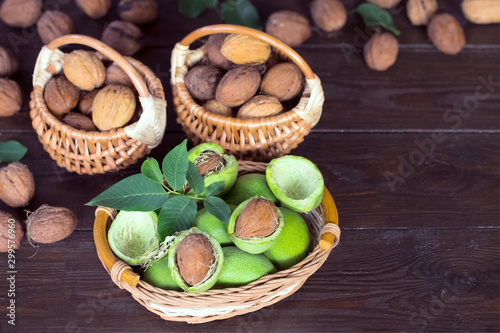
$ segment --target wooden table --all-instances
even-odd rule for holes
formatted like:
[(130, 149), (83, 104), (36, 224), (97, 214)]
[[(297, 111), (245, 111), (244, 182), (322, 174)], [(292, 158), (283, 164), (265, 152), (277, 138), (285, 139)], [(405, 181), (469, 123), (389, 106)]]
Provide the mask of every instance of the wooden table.
[[(8, 287), (3, 273), (0, 294), (2, 332), (193, 332), (356, 332), (365, 331), (396, 332), (434, 331), (449, 332), (500, 331), (499, 282), (499, 151), (500, 25), (472, 25), (460, 13), (459, 1), (440, 1), (441, 8), (456, 15), (466, 31), (467, 46), (458, 56), (445, 56), (429, 43), (424, 27), (411, 27), (402, 6), (392, 11), (396, 25), (401, 31), (398, 62), (387, 71), (379, 73), (368, 69), (362, 57), (363, 23), (354, 13), (340, 34), (332, 37), (316, 31), (311, 39), (297, 50), (322, 80), (326, 98), (321, 121), (293, 153), (307, 157), (318, 164), (337, 203), (342, 231), (341, 242), (321, 269), (313, 275), (297, 293), (270, 307), (251, 314), (226, 320), (193, 326), (182, 323), (165, 322), (138, 304), (129, 294), (114, 285), (97, 258), (92, 236), (94, 209), (83, 205), (112, 184), (140, 170), (138, 164), (122, 172), (91, 176), (73, 174), (59, 168), (42, 148), (31, 125), (28, 104), (34, 63), (42, 44), (33, 29), (12, 29), (0, 23), (0, 44), (15, 50), (21, 66), (14, 78), (21, 84), (24, 95), (23, 109), (18, 115), (0, 119), (0, 140), (17, 139), (30, 149), (23, 161), (33, 172), (36, 182), (36, 196), (27, 209), (34, 210), (43, 204), (66, 206), (75, 211), (79, 218), (78, 228), (70, 237), (60, 242), (34, 249), (25, 241), (16, 255), (16, 327), (9, 326), (5, 315)], [(163, 142), (150, 156), (160, 159), (185, 137), (175, 119), (169, 84), (170, 53), (174, 44), (195, 28), (220, 22), (216, 11), (207, 11), (199, 19), (186, 20), (176, 11), (176, 1), (160, 1), (160, 18), (154, 23), (142, 27), (147, 45), (136, 57), (150, 67), (163, 82), (168, 100), (168, 126)], [(99, 38), (104, 26), (116, 17), (116, 0), (106, 19), (91, 20), (75, 7), (72, 0), (59, 7), (75, 20), (76, 32)], [(308, 1), (280, 1), (254, 0), (263, 20), (276, 10), (289, 9), (308, 14)], [(24, 209), (11, 209), (0, 202), (0, 208), (25, 219)], [(6, 255), (1, 255), (2, 271), (7, 272)], [(350, 10), (361, 1), (354, 1), (345, 6)]]

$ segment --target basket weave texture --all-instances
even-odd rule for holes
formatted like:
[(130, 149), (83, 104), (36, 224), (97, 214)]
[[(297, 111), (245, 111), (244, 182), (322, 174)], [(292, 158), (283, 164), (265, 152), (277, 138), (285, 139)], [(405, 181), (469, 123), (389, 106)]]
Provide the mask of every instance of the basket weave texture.
[[(292, 49), (280, 41), (262, 32), (245, 27), (230, 25), (215, 25), (201, 28), (193, 32), (176, 45), (172, 53), (171, 68), (171, 82), (173, 93), (173, 99), (178, 117), (177, 122), (181, 124), (184, 131), (192, 142), (197, 145), (203, 142), (213, 142), (223, 147), (227, 153), (235, 155), (238, 159), (260, 161), (269, 161), (274, 158), (287, 154), (301, 143), (320, 119), (324, 100), (324, 95), (320, 80), (312, 71), (305, 61)], [(216, 33), (234, 33), (247, 35), (268, 42), (282, 59), (295, 62), (304, 73), (306, 78), (305, 87), (298, 105), (291, 110), (275, 116), (247, 119), (243, 119), (218, 115), (207, 111), (192, 98), (184, 82), (184, 78), (189, 70), (206, 56), (206, 47), (201, 47), (195, 50), (190, 50), (189, 45), (199, 38)]]
[[(134, 299), (149, 310), (167, 321), (180, 321), (190, 323), (200, 323), (224, 319), (252, 312), (275, 303), (297, 291), (313, 273), (320, 268), (340, 239), (340, 229), (337, 225), (338, 219), (336, 208), (329, 192), (325, 188), (325, 197), (322, 204), (315, 210), (303, 216), (309, 228), (312, 246), (312, 250), (306, 258), (291, 268), (263, 277), (242, 287), (221, 289), (213, 289), (197, 294), (165, 290), (151, 286), (131, 271), (131, 267), (113, 255), (107, 242), (106, 235), (109, 223), (116, 215), (116, 211), (100, 208), (96, 212), (97, 217), (94, 228), (94, 237), (98, 254), (103, 265), (113, 281), (117, 286), (130, 292)], [(265, 173), (266, 164), (260, 162), (240, 161), (239, 165), (240, 175), (248, 173)], [(324, 251), (318, 244), (320, 239), (326, 232), (335, 235), (335, 240), (330, 248)], [(132, 282), (125, 282), (124, 273), (136, 276), (136, 280)], [(328, 204), (329, 208), (323, 207), (323, 204)], [(325, 216), (326, 210), (330, 216)]]
[[(33, 82), (34, 88), (31, 94), (30, 111), (33, 126), (43, 147), (57, 163), (58, 165), (78, 174), (97, 174), (124, 169), (144, 157), (161, 142), (166, 124), (166, 104), (163, 87), (160, 80), (144, 64), (130, 57), (124, 57), (101, 42), (86, 36), (70, 35), (59, 38), (47, 46), (43, 47), (36, 64)], [(51, 77), (61, 72), (63, 60), (66, 55), (57, 49), (57, 47), (75, 43), (89, 46), (94, 48), (115, 62), (128, 74), (139, 93), (139, 97), (143, 110), (140, 120), (125, 127), (104, 132), (77, 130), (63, 123), (49, 111), (44, 99), (44, 87)]]

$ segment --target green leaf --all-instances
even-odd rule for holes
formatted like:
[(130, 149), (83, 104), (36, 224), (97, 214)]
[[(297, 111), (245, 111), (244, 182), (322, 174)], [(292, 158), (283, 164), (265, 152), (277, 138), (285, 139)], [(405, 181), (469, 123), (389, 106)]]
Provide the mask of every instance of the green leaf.
[(222, 199), (218, 197), (211, 196), (211, 197), (206, 198), (208, 199), (204, 201), (204, 206), (207, 211), (211, 214), (218, 218), (220, 220), (228, 224), (231, 216), (231, 210), (229, 206)]
[(159, 164), (156, 159), (152, 158), (147, 158), (143, 163), (141, 167), (141, 171), (144, 176), (160, 184), (163, 184), (163, 175), (160, 169)]
[(361, 15), (366, 26), (371, 27), (375, 25), (381, 26), (399, 36), (401, 32), (395, 28), (393, 20), (390, 13), (387, 11), (374, 4), (368, 3), (362, 3), (354, 10)]
[(0, 162), (16, 162), (22, 159), (27, 152), (27, 148), (23, 145), (17, 141), (10, 141), (4, 142), (0, 141)]
[(178, 11), (183, 15), (189, 18), (195, 18), (208, 8), (212, 8), (216, 6), (219, 0), (178, 0)]
[(199, 172), (194, 164), (195, 163), (189, 162), (188, 165), (188, 171), (186, 177), (188, 182), (191, 187), (195, 192), (196, 195), (200, 195), (204, 190), (204, 179)]
[(205, 196), (208, 197), (216, 195), (220, 193), (221, 193), (224, 188), (224, 181), (218, 181), (220, 182), (215, 182), (209, 185), (206, 190), (205, 192)]
[(221, 8), (221, 14), (223, 21), (227, 23), (232, 24), (240, 25), (250, 27), (258, 30), (262, 30), (262, 26), (261, 24), (259, 15), (256, 9), (249, 0), (229, 0), (222, 3)]
[(164, 188), (159, 184), (149, 179), (140, 173), (126, 178), (112, 186), (90, 201), (85, 205), (92, 206), (103, 206), (119, 210), (132, 211), (152, 211), (162, 207), (167, 199), (167, 194)]
[(187, 138), (180, 144), (171, 150), (165, 157), (162, 164), (163, 172), (165, 176), (167, 182), (174, 191), (179, 191), (183, 187), (186, 180), (186, 176), (188, 168)]
[(175, 232), (189, 229), (193, 226), (197, 211), (197, 205), (195, 201), (185, 196), (179, 195), (168, 199), (163, 206), (158, 218), (158, 233), (162, 241), (168, 236), (172, 235)]

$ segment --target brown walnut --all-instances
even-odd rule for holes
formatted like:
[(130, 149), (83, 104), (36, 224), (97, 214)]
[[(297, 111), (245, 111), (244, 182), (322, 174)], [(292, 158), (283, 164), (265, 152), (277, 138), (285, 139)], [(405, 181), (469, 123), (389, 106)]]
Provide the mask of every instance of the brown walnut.
[(420, 25), (427, 25), (431, 18), (438, 10), (438, 5), (437, 0), (408, 0), (406, 5), (406, 9), (407, 15), (412, 24), (417, 26)]
[(79, 90), (76, 86), (71, 83), (63, 76), (59, 76), (51, 79), (47, 84), (44, 90), (44, 99), (49, 109), (55, 116), (60, 117), (71, 111), (71, 110), (78, 105), (79, 99)]
[(500, 23), (500, 1), (494, 0), (464, 0), (461, 4), (463, 14), (469, 21), (478, 24), (483, 24)]
[(130, 56), (138, 52), (144, 44), (141, 30), (135, 25), (133, 23), (125, 21), (112, 21), (106, 28), (103, 33), (101, 40), (115, 50), (124, 55)]
[(101, 86), (104, 82), (105, 78), (105, 68), (101, 60), (93, 53), (81, 50), (75, 50), (66, 56), (63, 63), (63, 70), (67, 79), (81, 90), (90, 91)]
[(0, 117), (6, 117), (11, 116), (15, 114), (20, 111), (22, 103), (22, 97), (21, 90), (18, 83), (10, 79), (0, 78)]
[(224, 74), (222, 70), (214, 66), (210, 65), (200, 65), (191, 68), (187, 74), (185, 78), (185, 82), (186, 86), (193, 97), (203, 101), (215, 98), (216, 89)]
[(194, 286), (204, 281), (209, 273), (211, 266), (216, 263), (213, 247), (209, 239), (202, 234), (192, 233), (184, 238), (180, 243), (177, 249), (176, 256), (176, 262), (181, 276), (185, 283), (190, 286)]
[(203, 106), (206, 110), (213, 113), (218, 115), (231, 117), (232, 115), (232, 108), (221, 103), (215, 99), (211, 99), (211, 100), (206, 101)]
[(84, 93), (81, 98), (79, 104), (79, 111), (83, 114), (89, 116), (92, 112), (92, 105), (95, 97), (100, 90), (101, 89), (97, 89), (90, 92)]
[(114, 63), (112, 63), (106, 70), (106, 75), (105, 84), (108, 85), (114, 84), (115, 85), (119, 85), (126, 86), (134, 90), (134, 86), (130, 78), (125, 72), (118, 64)]
[(62, 207), (54, 207), (46, 205), (43, 205), (34, 212), (30, 214), (26, 222), (27, 230), (27, 235), (29, 242), (33, 241), (37, 243), (47, 244), (59, 241), (69, 236), (73, 232), (77, 225), (77, 217), (75, 213), (69, 209)]
[(227, 106), (234, 107), (244, 104), (247, 100), (254, 96), (258, 89), (261, 81), (261, 77), (256, 66), (240, 66), (235, 68), (234, 68), (227, 72), (222, 79), (219, 84), (216, 91), (216, 99), (220, 102)]
[(227, 164), (227, 163), (223, 156), (218, 153), (213, 151), (208, 150), (203, 152), (195, 159), (194, 163), (201, 176), (204, 177), (208, 174), (214, 172), (218, 172), (224, 168)]
[(42, 8), (42, 0), (5, 0), (2, 4), (0, 8), (0, 17), (4, 23), (8, 25), (13, 27), (24, 28), (28, 27), (36, 23), (41, 14)]
[(242, 105), (237, 114), (237, 118), (255, 118), (271, 116), (279, 114), (283, 111), (283, 106), (277, 98), (273, 96), (261, 95), (257, 95), (252, 98), (243, 105)]
[(279, 222), (277, 207), (270, 200), (263, 198), (257, 198), (249, 201), (239, 215), (238, 215), (235, 226), (235, 235), (240, 239), (263, 238), (269, 236), (277, 229)]
[(221, 52), (221, 48), (223, 44), (225, 39), (229, 34), (214, 34), (210, 35), (206, 44), (207, 55), (210, 62), (214, 65), (225, 70), (229, 70), (233, 64), (233, 63), (223, 56)]
[(341, 29), (345, 24), (347, 20), (347, 12), (342, 2), (338, 0), (314, 0), (311, 5), (311, 15), (316, 25), (321, 29), (328, 32), (336, 31)]
[[(0, 252), (8, 252), (9, 249), (18, 249), (21, 245), (22, 240), (24, 233), (23, 229), (19, 221), (15, 220), (13, 216), (6, 212), (0, 210)], [(9, 230), (14, 230), (10, 232)]]
[(400, 0), (368, 0), (368, 2), (370, 2), (379, 6), (382, 8), (388, 9), (394, 7), (402, 1)]
[(97, 131), (97, 129), (94, 124), (92, 120), (88, 117), (80, 113), (74, 112), (70, 112), (63, 117), (62, 122), (63, 123), (72, 127), (75, 129), (79, 130), (90, 131)]
[(118, 5), (118, 13), (121, 19), (136, 24), (142, 24), (154, 21), (157, 17), (158, 11), (158, 6), (156, 0), (121, 0)]
[(94, 99), (92, 107), (92, 119), (97, 128), (102, 131), (106, 131), (124, 126), (130, 121), (134, 114), (136, 107), (136, 102), (135, 97), (131, 89), (125, 86), (113, 85), (109, 85), (100, 90), (97, 94)]
[(451, 15), (446, 13), (434, 15), (427, 28), (427, 32), (429, 37), (438, 50), (445, 54), (454, 55), (460, 52), (466, 44), (464, 31), (457, 20)]
[(298, 46), (305, 42), (311, 35), (311, 32), (308, 20), (303, 16), (295, 12), (286, 10), (282, 10), (274, 13), (267, 19), (265, 31), (272, 36), (280, 40), (290, 46)]
[(364, 57), (368, 67), (374, 70), (379, 71), (384, 71), (394, 64), (397, 58), (398, 53), (399, 49), (399, 45), (397, 40), (392, 33), (377, 33), (371, 37), (368, 43), (364, 47)]
[(271, 47), (267, 42), (244, 35), (236, 34), (230, 34), (225, 39), (220, 51), (224, 57), (233, 63), (238, 64), (262, 64), (266, 62), (270, 55), (271, 51)]
[(277, 97), (280, 102), (291, 100), (301, 92), (304, 86), (305, 80), (304, 75), (298, 66), (291, 62), (284, 62), (273, 66), (264, 76), (260, 88), (263, 93)]
[(5, 48), (0, 46), (0, 77), (7, 76), (9, 76), (15, 73), (18, 69), (18, 63), (13, 53), (9, 50)]
[(35, 185), (33, 176), (28, 167), (18, 162), (13, 162), (0, 169), (0, 199), (9, 206), (14, 208), (27, 206), (33, 197), (35, 192)]
[(37, 30), (39, 35), (41, 39), (44, 44), (48, 44), (52, 41), (59, 37), (73, 33), (74, 29), (73, 22), (71, 18), (63, 12), (59, 11), (46, 11), (40, 18), (37, 23)]
[(100, 18), (106, 15), (109, 10), (111, 6), (111, 0), (76, 0), (77, 6), (87, 15), (92, 18)]

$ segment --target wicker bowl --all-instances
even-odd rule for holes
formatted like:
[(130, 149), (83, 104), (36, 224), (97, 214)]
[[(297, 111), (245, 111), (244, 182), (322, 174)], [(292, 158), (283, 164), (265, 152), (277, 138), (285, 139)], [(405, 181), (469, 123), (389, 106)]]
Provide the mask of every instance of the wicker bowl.
[[(142, 63), (129, 57), (124, 57), (102, 42), (87, 36), (73, 35), (68, 35), (59, 38), (42, 48), (36, 63), (33, 79), (33, 90), (30, 103), (32, 125), (45, 149), (58, 165), (78, 174), (96, 174), (123, 169), (136, 162), (147, 154), (161, 142), (166, 126), (166, 104), (163, 87), (159, 79)], [(54, 75), (61, 72), (64, 59), (66, 55), (57, 48), (68, 44), (78, 44), (91, 47), (116, 63), (127, 73), (137, 90), (143, 113), (138, 121), (125, 127), (103, 132), (78, 130), (64, 124), (49, 111), (43, 96), (45, 86)]]
[[(117, 286), (130, 292), (133, 298), (149, 310), (167, 321), (180, 321), (190, 323), (200, 323), (224, 319), (255, 311), (275, 303), (297, 291), (304, 283), (326, 260), (331, 251), (338, 243), (340, 239), (340, 229), (338, 225), (338, 215), (336, 207), (330, 192), (325, 188), (322, 204), (315, 210), (307, 214), (302, 215), (308, 225), (311, 239), (312, 250), (306, 258), (291, 268), (263, 277), (249, 284), (237, 288), (213, 289), (197, 294), (166, 290), (154, 287), (142, 280), (138, 274), (134, 273), (131, 267), (114, 256), (108, 244), (107, 233), (110, 223), (116, 215), (116, 211), (100, 207), (96, 211), (96, 217), (94, 225), (94, 237), (97, 253), (104, 267), (113, 281)], [(240, 175), (247, 173), (265, 173), (266, 164), (261, 162), (239, 161)]]
[[(198, 29), (186, 36), (173, 50), (171, 64), (171, 83), (173, 91), (173, 99), (177, 113), (177, 121), (195, 146), (203, 142), (213, 142), (223, 147), (227, 153), (233, 154), (239, 159), (259, 161), (269, 161), (274, 158), (287, 154), (301, 143), (305, 137), (320, 119), (324, 100), (324, 95), (320, 80), (312, 71), (308, 65), (294, 50), (278, 40), (260, 31), (236, 25), (213, 25)], [(275, 116), (249, 119), (242, 119), (214, 114), (206, 110), (195, 102), (188, 91), (184, 83), (184, 79), (189, 69), (203, 59), (206, 54), (205, 46), (194, 50), (189, 50), (190, 44), (202, 37), (217, 33), (231, 33), (247, 35), (267, 42), (281, 58), (293, 62), (298, 65), (305, 75), (306, 81), (305, 87), (298, 105), (291, 110)]]

